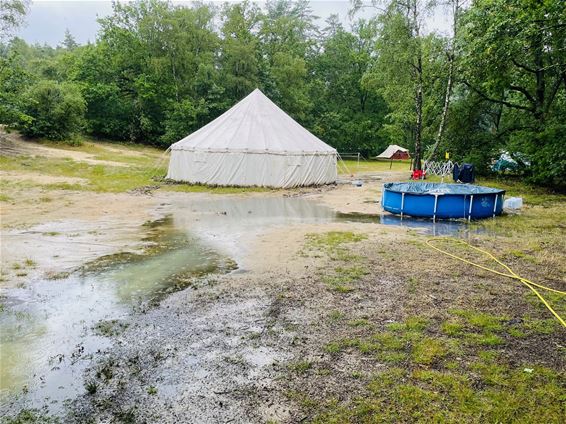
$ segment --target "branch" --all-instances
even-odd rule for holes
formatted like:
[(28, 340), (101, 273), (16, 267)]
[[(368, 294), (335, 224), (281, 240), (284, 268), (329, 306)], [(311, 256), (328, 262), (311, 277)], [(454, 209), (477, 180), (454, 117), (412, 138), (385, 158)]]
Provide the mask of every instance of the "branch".
[(511, 85), (509, 86), (510, 90), (511, 90), (519, 92), (525, 95), (525, 96), (536, 108), (536, 102), (535, 100), (529, 92), (524, 88), (519, 86)]
[(548, 112), (561, 85), (563, 81), (566, 89), (566, 71), (562, 71), (558, 76), (552, 88), (548, 97), (548, 101), (546, 105), (545, 106), (545, 112)]
[(501, 131), (499, 131), (495, 134), (495, 138), (498, 139), (509, 133), (511, 133), (515, 131), (527, 130), (531, 130), (535, 131), (539, 128), (529, 125), (522, 125), (520, 126), (513, 126), (505, 129)]
[(484, 99), (491, 102), (507, 106), (508, 107), (517, 109), (524, 110), (534, 113), (535, 109), (502, 100), (492, 98), (487, 95), (480, 90), (474, 87), (466, 81), (462, 81), (465, 85)]
[(536, 73), (537, 71), (525, 65), (518, 63), (515, 59), (511, 59), (512, 63), (516, 66), (527, 71), (531, 73)]

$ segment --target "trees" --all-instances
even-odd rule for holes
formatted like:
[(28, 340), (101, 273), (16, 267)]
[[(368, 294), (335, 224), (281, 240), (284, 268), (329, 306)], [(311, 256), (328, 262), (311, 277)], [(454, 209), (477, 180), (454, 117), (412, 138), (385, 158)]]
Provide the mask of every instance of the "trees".
[(495, 129), (495, 136), (504, 140), (509, 150), (528, 155), (532, 163), (529, 173), (531, 180), (563, 185), (563, 177), (566, 171), (566, 159), (563, 146), (565, 129), (566, 63), (566, 13), (563, 2), (556, 0), (527, 2), (520, 0), (478, 0), (463, 16), (461, 40), (462, 52), (462, 80), (470, 93), (500, 108), (500, 115)]
[[(218, 44), (218, 37), (212, 30), (213, 13), (209, 7), (203, 6), (192, 8), (176, 7), (168, 3), (151, 0), (124, 5), (117, 2), (114, 6), (114, 14), (99, 21), (102, 28), (96, 54), (90, 57), (95, 66), (104, 57), (103, 79), (87, 70), (90, 77), (86, 89), (92, 93), (91, 99), (97, 99), (103, 103), (108, 103), (108, 96), (99, 97), (97, 92), (108, 92), (112, 94), (110, 107), (118, 112), (125, 137), (133, 141), (157, 144), (163, 141), (166, 124), (172, 129), (172, 121), (188, 103), (198, 104), (199, 98), (206, 97), (206, 87), (215, 77), (215, 54)], [(94, 127), (93, 132), (108, 136), (114, 136), (101, 127)], [(89, 112), (104, 109), (98, 105), (89, 101)], [(100, 80), (105, 81), (104, 87), (99, 86)]]
[(64, 39), (62, 43), (62, 47), (68, 50), (73, 50), (78, 47), (78, 44), (70, 32), (68, 28), (67, 28), (64, 35)]
[(222, 38), (220, 55), (220, 62), (226, 95), (231, 103), (240, 99), (259, 86), (263, 64), (258, 33), (262, 16), (261, 12), (258, 6), (245, 1), (241, 3), (225, 5), (222, 12), (223, 23), (222, 28)]
[[(441, 148), (450, 151), (456, 161), (472, 161), (480, 171), (488, 172), (491, 161), (504, 150), (528, 159), (532, 166), (524, 170), (531, 181), (547, 184), (562, 184), (566, 164), (564, 147), (566, 106), (566, 13), (560, 0), (531, 1), (519, 0), (476, 0), (462, 7), (464, 0), (375, 0), (369, 3), (353, 2), (354, 11), (369, 5), (377, 12), (374, 17), (343, 24), (335, 15), (319, 26), (307, 1), (270, 0), (263, 7), (249, 0), (216, 8), (199, 4), (187, 7), (157, 0), (144, 0), (128, 3), (115, 3), (112, 15), (100, 20), (101, 28), (96, 43), (79, 46), (68, 32), (59, 48), (28, 44), (16, 38), (0, 46), (0, 123), (22, 127), (29, 135), (43, 132), (54, 138), (70, 132), (50, 129), (46, 124), (48, 110), (31, 107), (37, 99), (72, 98), (78, 89), (86, 105), (83, 128), (88, 134), (135, 142), (168, 145), (204, 125), (258, 87), (307, 128), (340, 151), (355, 151), (371, 156), (390, 143), (413, 147), (416, 170), (425, 152), (432, 155)], [(453, 37), (445, 37), (426, 30), (425, 17), (439, 5), (453, 8)], [(7, 22), (19, 22), (25, 1), (3, 1), (0, 16), (8, 16)]]
[(310, 95), (314, 102), (313, 113), (314, 122), (312, 126), (316, 134), (343, 152), (360, 152), (367, 156), (376, 154), (387, 143), (379, 132), (388, 109), (381, 96), (362, 83), (363, 76), (372, 68), (377, 34), (377, 26), (375, 21), (358, 20), (352, 27), (352, 32), (346, 31), (336, 19), (331, 17), (327, 22), (328, 26), (323, 32), (323, 40), (320, 53), (313, 59), (312, 66), (314, 80), (311, 84)]
[(448, 68), (446, 80), (446, 87), (442, 112), (434, 143), (429, 152), (427, 160), (435, 159), (437, 150), (442, 140), (445, 131), (455, 78), (454, 74), (456, 65), (456, 43), (458, 32), (459, 17), (461, 13), (461, 0), (447, 0), (451, 8), (452, 18), (452, 38), (448, 44), (447, 54)]
[(23, 134), (32, 137), (43, 137), (53, 140), (61, 140), (68, 139), (82, 129), (84, 114), (86, 106), (77, 86), (70, 83), (64, 83), (60, 84), (54, 81), (42, 80), (25, 92), (22, 106), (23, 112), (27, 117), (19, 120), (17, 127)]
[[(429, 70), (436, 65), (437, 57), (433, 57), (436, 39), (433, 35), (424, 36), (422, 27), (424, 17), (430, 5), (417, 0), (390, 0), (381, 7), (381, 2), (374, 0), (370, 4), (380, 12), (376, 18), (380, 25), (375, 68), (364, 77), (364, 85), (378, 91), (387, 102), (392, 110), (388, 117), (390, 124), (384, 126), (384, 131), (390, 139), (398, 144), (407, 144), (402, 141), (409, 141), (414, 145), (413, 158), (413, 169), (420, 170), (422, 166), (424, 113), (426, 107), (425, 100)], [(355, 11), (366, 6), (361, 2), (357, 1), (353, 3)]]
[(0, 3), (0, 41), (8, 38), (14, 29), (21, 25), (26, 14), (29, 4), (29, 0), (2, 0)]

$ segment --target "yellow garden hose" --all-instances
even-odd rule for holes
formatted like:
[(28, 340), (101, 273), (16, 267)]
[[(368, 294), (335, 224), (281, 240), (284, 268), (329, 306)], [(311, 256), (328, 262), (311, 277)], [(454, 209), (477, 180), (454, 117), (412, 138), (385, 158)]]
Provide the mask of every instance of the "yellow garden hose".
[[(533, 282), (516, 274), (510, 267), (503, 263), (493, 255), (486, 251), (472, 245), (462, 240), (447, 238), (433, 238), (426, 241), (426, 244), (430, 247), (446, 255), (471, 265), (491, 272), (503, 276), (517, 280), (527, 286), (541, 301), (546, 307), (558, 320), (566, 329), (566, 323), (562, 317), (556, 312), (535, 287), (553, 292), (562, 295), (566, 295), (566, 292), (547, 287)], [(509, 272), (507, 273), (501, 272), (483, 265), (471, 261), (442, 249), (434, 245), (434, 243), (439, 241), (445, 242), (449, 241), (456, 244), (464, 245), (488, 257), (500, 265)]]

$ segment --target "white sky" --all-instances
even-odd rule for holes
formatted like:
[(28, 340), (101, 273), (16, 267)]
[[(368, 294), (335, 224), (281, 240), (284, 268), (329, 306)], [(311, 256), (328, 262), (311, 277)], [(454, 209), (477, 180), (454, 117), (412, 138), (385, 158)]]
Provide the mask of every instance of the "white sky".
[[(99, 26), (96, 18), (109, 15), (112, 11), (111, 0), (36, 0), (32, 2), (24, 24), (15, 34), (30, 43), (48, 44), (54, 47), (63, 40), (65, 29), (68, 28), (71, 33), (80, 44), (95, 40)], [(338, 14), (345, 27), (349, 28), (348, 12), (350, 5), (349, 0), (310, 0), (311, 6), (315, 15), (320, 17), (319, 24), (322, 25), (327, 17), (332, 14)], [(440, 11), (426, 21), (428, 30), (446, 33), (450, 30), (449, 17)], [(175, 1), (174, 4), (185, 4), (190, 5), (191, 1)], [(367, 10), (363, 13), (367, 16), (373, 15), (372, 11)], [(211, 3), (219, 5), (225, 1), (210, 1)]]

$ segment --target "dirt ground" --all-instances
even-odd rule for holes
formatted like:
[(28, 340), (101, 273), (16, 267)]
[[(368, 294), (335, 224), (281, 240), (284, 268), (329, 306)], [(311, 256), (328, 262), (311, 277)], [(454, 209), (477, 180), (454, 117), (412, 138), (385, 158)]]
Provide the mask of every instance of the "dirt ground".
[[(246, 249), (246, 269), (222, 275), (216, 274), (195, 278), (190, 287), (167, 296), (160, 302), (132, 312), (121, 329), (113, 334), (111, 347), (95, 355), (83, 377), (85, 392), (69, 402), (62, 422), (259, 423), (336, 422), (365, 421), (336, 412), (337, 419), (322, 414), (342, 404), (347, 410), (357, 398), (368, 395), (368, 383), (391, 367), (390, 361), (360, 349), (360, 342), (345, 344), (344, 340), (363, 340), (417, 315), (430, 322), (425, 334), (418, 337), (445, 339), (441, 323), (455, 320), (451, 310), (473, 308), (502, 316), (497, 325), (510, 326), (529, 318), (542, 320), (548, 318), (545, 310), (525, 300), (524, 292), (517, 296), (517, 287), (480, 271), (466, 270), (423, 246), (424, 233), (404, 227), (382, 225), (376, 222), (343, 221), (324, 224), (294, 224), (269, 229), (256, 236)], [(162, 217), (164, 205), (183, 198), (207, 199), (210, 194), (157, 191), (126, 193), (106, 193), (31, 188), (14, 201), (1, 203), (3, 285), (45, 274), (70, 273), (99, 256), (142, 249), (145, 242), (138, 229), (145, 223)], [(403, 173), (386, 172), (354, 176), (364, 182), (359, 188), (349, 182), (329, 187), (262, 193), (226, 194), (213, 196), (276, 197), (299, 197), (309, 199), (342, 213), (379, 214), (382, 182), (405, 178)], [(564, 373), (564, 331), (541, 332), (524, 337), (513, 337), (497, 327), (502, 343), (495, 349), (510, 364), (532, 363)], [(96, 164), (92, 155), (24, 144), (14, 137), (3, 141), (3, 153), (18, 155), (61, 156)], [(446, 353), (453, 363), (466, 369), (484, 347), (466, 345), (465, 352)], [(512, 248), (513, 240), (504, 236), (491, 237), (472, 234), (468, 240), (496, 249)], [(0, 174), (2, 180), (45, 182), (50, 176), (7, 171)], [(29, 258), (40, 258), (30, 275), (17, 277), (17, 272), (6, 265)], [(397, 366), (412, 370), (443, 369), (439, 362), (415, 364), (401, 361)], [(563, 269), (552, 262), (557, 279), (549, 283), (563, 288)], [(354, 238), (335, 242), (322, 241), (328, 234)], [(23, 417), (22, 412), (12, 407), (6, 415)], [(512, 259), (521, 269), (521, 257)], [(339, 349), (332, 349), (333, 343), (343, 343)], [(469, 373), (469, 379), (479, 379), (476, 374)], [(36, 420), (45, 419), (41, 411)]]

